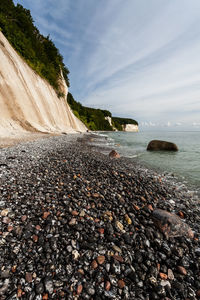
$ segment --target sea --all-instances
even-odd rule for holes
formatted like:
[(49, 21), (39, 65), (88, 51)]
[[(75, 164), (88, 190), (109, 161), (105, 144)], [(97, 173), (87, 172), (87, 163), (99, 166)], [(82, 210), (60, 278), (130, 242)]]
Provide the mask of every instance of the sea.
[[(174, 131), (143, 131), (139, 132), (103, 132), (99, 134), (106, 136), (107, 143), (108, 147), (111, 147), (122, 155), (136, 161), (145, 167), (153, 169), (161, 173), (171, 174), (177, 180), (190, 188), (190, 190), (196, 190), (200, 196), (200, 131), (190, 131), (186, 132)], [(152, 152), (146, 150), (147, 146), (150, 141), (155, 139), (173, 142), (178, 146), (179, 150), (178, 152), (164, 152), (160, 151)]]

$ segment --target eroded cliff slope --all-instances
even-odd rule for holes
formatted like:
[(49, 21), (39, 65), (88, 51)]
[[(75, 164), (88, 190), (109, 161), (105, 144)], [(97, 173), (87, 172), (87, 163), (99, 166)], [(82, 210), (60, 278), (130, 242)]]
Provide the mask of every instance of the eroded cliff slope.
[(47, 132), (52, 133), (86, 131), (87, 129), (81, 121), (75, 117), (65, 100), (68, 92), (68, 88), (64, 80), (61, 79), (61, 83), (64, 96), (65, 97), (59, 98), (54, 90), (47, 81), (43, 79), (33, 71), (15, 51), (1, 32), (0, 33), (0, 136), (7, 136), (17, 134), (21, 132)]

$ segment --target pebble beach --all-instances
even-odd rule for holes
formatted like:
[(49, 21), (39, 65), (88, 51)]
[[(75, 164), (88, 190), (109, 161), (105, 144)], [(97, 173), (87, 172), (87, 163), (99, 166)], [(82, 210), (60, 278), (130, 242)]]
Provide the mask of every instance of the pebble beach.
[[(9, 148), (0, 149), (0, 300), (19, 299), (78, 299), (82, 300), (121, 299), (151, 300), (155, 299), (174, 300), (200, 299), (200, 202), (197, 195), (168, 177), (142, 167), (126, 158), (111, 159), (108, 154), (102, 153), (101, 148), (91, 144), (97, 136), (89, 134), (67, 134), (19, 144)], [(102, 146), (104, 141), (102, 136)]]

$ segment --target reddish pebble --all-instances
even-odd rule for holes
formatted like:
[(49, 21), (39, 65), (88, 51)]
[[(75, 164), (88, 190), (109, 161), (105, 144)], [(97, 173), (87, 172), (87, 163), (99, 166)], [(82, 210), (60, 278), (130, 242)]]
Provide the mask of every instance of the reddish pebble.
[(97, 193), (93, 193), (92, 196), (95, 198), (97, 198), (101, 196)]
[(80, 295), (82, 293), (83, 287), (82, 285), (78, 285), (77, 290), (77, 294)]
[(26, 281), (29, 283), (33, 282), (32, 281), (32, 274), (28, 272), (27, 272), (25, 276)]
[(48, 294), (44, 294), (42, 298), (44, 300), (48, 300)]
[(23, 293), (21, 289), (18, 289), (17, 292), (17, 297), (20, 298), (21, 298)]
[(17, 266), (16, 265), (11, 268), (12, 273), (15, 273), (16, 271)]
[(70, 213), (74, 216), (78, 216), (80, 214), (76, 211), (74, 210)]
[(104, 228), (99, 228), (98, 230), (100, 234), (104, 234)]
[(27, 217), (28, 216), (24, 215), (21, 217), (22, 222), (26, 221)]
[(93, 260), (92, 264), (91, 262), (91, 266), (94, 270), (95, 269), (98, 267), (97, 261), (96, 263), (96, 260)]
[(124, 280), (119, 280), (118, 283), (119, 288), (122, 289), (125, 287), (125, 283)]
[(79, 269), (78, 272), (82, 275), (84, 275), (84, 270), (83, 269)]
[(113, 255), (113, 258), (118, 261), (122, 263), (124, 260), (121, 256), (117, 255)]
[(154, 210), (151, 204), (149, 204), (148, 207), (152, 212)]
[(178, 212), (179, 217), (183, 219), (184, 217), (184, 213), (181, 211)]
[(177, 269), (178, 270), (180, 274), (185, 275), (187, 274), (187, 272), (185, 268), (181, 266), (178, 266)]
[(38, 240), (38, 236), (37, 235), (33, 235), (33, 237), (32, 237), (34, 242), (37, 242)]
[(50, 214), (50, 212), (44, 212), (42, 217), (43, 219), (47, 219), (47, 218)]
[(164, 273), (161, 273), (161, 271), (159, 274), (161, 279), (165, 280), (169, 277)]
[(13, 230), (13, 226), (9, 225), (7, 229), (9, 233), (10, 232)]
[(197, 297), (200, 297), (200, 291), (199, 289), (196, 293)]
[(38, 230), (41, 230), (41, 226), (40, 225), (36, 225), (35, 229), (36, 227), (36, 230), (40, 231)]
[(105, 256), (99, 256), (98, 255), (97, 260), (100, 265), (104, 263), (105, 261)]
[(111, 286), (110, 282), (108, 281), (106, 281), (105, 286), (105, 290), (108, 291), (110, 290)]

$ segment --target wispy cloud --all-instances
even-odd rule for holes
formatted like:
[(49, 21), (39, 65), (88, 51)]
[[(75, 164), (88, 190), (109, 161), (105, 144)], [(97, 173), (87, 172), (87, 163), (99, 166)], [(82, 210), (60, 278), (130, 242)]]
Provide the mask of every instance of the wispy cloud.
[(65, 59), (66, 64), (70, 70), (71, 91), (77, 100), (88, 105), (109, 109), (116, 115), (136, 118), (141, 124), (151, 126), (170, 122), (171, 126), (181, 126), (186, 123), (190, 124), (199, 122), (200, 108), (200, 62), (199, 58), (200, 48), (200, 0), (194, 0), (126, 0), (107, 1), (81, 0), (72, 1), (66, 0), (48, 0), (42, 1), (16, 0), (15, 2), (23, 3), (25, 7), (30, 8), (37, 25), (44, 34), (49, 34), (59, 48)]

